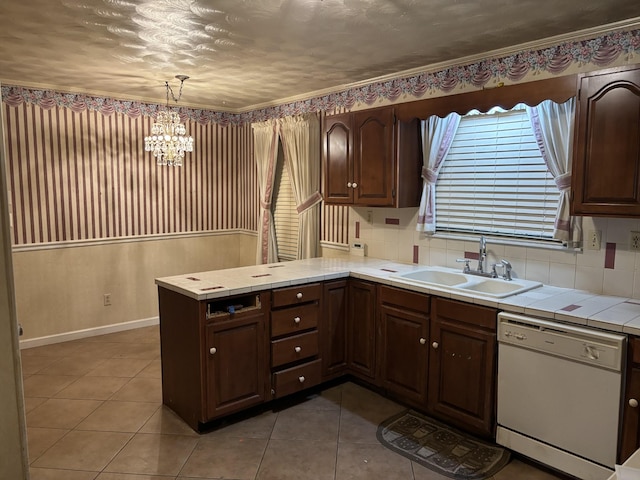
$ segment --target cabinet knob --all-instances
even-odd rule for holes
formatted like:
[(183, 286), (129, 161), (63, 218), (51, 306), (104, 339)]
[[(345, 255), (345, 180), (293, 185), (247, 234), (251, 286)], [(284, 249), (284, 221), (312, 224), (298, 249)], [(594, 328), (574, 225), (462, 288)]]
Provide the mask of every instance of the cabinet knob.
[(348, 182), (347, 185), (348, 188), (352, 188), (352, 183), (350, 182)]
[(638, 406), (638, 400), (634, 398), (630, 398), (628, 402), (629, 406), (631, 406), (633, 408), (637, 408)]
[(438, 342), (433, 341), (435, 342), (432, 343), (432, 347), (435, 349), (437, 349), (439, 346)]
[(305, 377), (304, 376), (300, 376), (298, 379), (300, 383), (304, 383), (305, 379)]
[(352, 183), (352, 188), (357, 188), (358, 184), (357, 186), (357, 183), (353, 182), (355, 183)]
[(294, 319), (294, 323), (299, 324), (301, 320), (301, 318), (299, 317), (295, 317)]
[(425, 345), (426, 343), (426, 339), (424, 338), (420, 338), (419, 342), (421, 343), (419, 344)]
[(303, 295), (301, 292), (299, 292), (296, 294), (296, 298), (298, 299), (302, 299)]
[(211, 355), (214, 355), (217, 351), (218, 350), (214, 347), (211, 347), (209, 351)]
[(301, 348), (300, 346), (296, 346), (295, 348), (294, 346), (294, 350), (296, 353), (300, 353), (301, 352)]

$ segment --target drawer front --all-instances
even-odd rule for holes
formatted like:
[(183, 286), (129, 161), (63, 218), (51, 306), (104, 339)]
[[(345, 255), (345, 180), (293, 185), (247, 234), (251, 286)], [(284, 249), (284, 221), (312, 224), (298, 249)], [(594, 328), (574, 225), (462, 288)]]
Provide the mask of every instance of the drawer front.
[(406, 310), (411, 310), (416, 312), (419, 314), (428, 315), (430, 311), (430, 307), (431, 299), (429, 295), (381, 285), (379, 289), (379, 300), (381, 304), (400, 307)]
[(307, 363), (278, 372), (273, 374), (273, 385), (275, 392), (274, 398), (278, 398), (301, 391), (305, 389), (319, 384), (321, 379), (321, 360), (318, 359)]
[(272, 308), (294, 305), (315, 301), (317, 301), (321, 298), (322, 286), (319, 282), (312, 284), (302, 285), (274, 290), (272, 294)]
[(310, 332), (285, 338), (271, 342), (272, 362), (272, 367), (275, 367), (307, 358), (317, 355), (319, 350), (318, 335), (317, 331)]
[(271, 312), (271, 338), (292, 333), (300, 332), (311, 329), (316, 328), (318, 324), (319, 306), (316, 302), (311, 304), (298, 306)]

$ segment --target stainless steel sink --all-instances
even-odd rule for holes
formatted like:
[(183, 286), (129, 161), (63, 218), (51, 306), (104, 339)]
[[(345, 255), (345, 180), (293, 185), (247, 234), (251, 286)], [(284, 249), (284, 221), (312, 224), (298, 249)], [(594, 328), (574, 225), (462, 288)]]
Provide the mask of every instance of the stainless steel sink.
[(541, 282), (518, 279), (508, 281), (501, 278), (489, 278), (476, 276), (441, 267), (427, 267), (427, 268), (390, 276), (395, 280), (403, 282), (448, 290), (498, 298), (502, 298), (524, 292), (542, 286)]

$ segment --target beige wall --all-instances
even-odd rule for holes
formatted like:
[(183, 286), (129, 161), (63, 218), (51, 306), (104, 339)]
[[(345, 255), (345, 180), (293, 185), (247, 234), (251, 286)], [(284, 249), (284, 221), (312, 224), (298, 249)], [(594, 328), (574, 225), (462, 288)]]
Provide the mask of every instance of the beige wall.
[[(0, 187), (0, 384), (2, 391), (0, 395), (0, 478), (16, 480), (27, 479), (28, 475), (26, 431), (20, 358), (18, 350), (17, 329), (12, 270), (11, 247), (9, 231), (8, 199), (6, 189)], [(0, 134), (0, 185), (5, 185), (6, 177), (4, 154), (3, 136)], [(0, 114), (0, 133), (2, 133), (2, 118)]]
[[(218, 232), (210, 235), (143, 241), (118, 242), (99, 245), (14, 252), (13, 260), (18, 318), (25, 331), (23, 339), (36, 339), (126, 322), (153, 318), (158, 315), (155, 278), (159, 277), (247, 265), (255, 263), (256, 236), (251, 234)], [(103, 296), (106, 292), (111, 294), (112, 306), (104, 306)]]

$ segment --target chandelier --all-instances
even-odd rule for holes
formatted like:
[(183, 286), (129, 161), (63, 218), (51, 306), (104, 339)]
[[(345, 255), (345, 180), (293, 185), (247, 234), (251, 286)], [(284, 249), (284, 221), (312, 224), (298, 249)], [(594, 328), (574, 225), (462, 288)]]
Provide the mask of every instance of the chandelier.
[(178, 97), (176, 98), (168, 82), (165, 80), (166, 92), (166, 110), (158, 112), (156, 119), (151, 128), (151, 135), (145, 137), (145, 151), (152, 152), (154, 157), (156, 157), (158, 165), (182, 166), (185, 153), (193, 151), (193, 138), (186, 135), (186, 128), (184, 124), (180, 122), (180, 118), (177, 112), (169, 110), (169, 92), (173, 100), (177, 103), (181, 97), (183, 84), (189, 77), (184, 75), (176, 75), (176, 78), (180, 80), (180, 88)]

